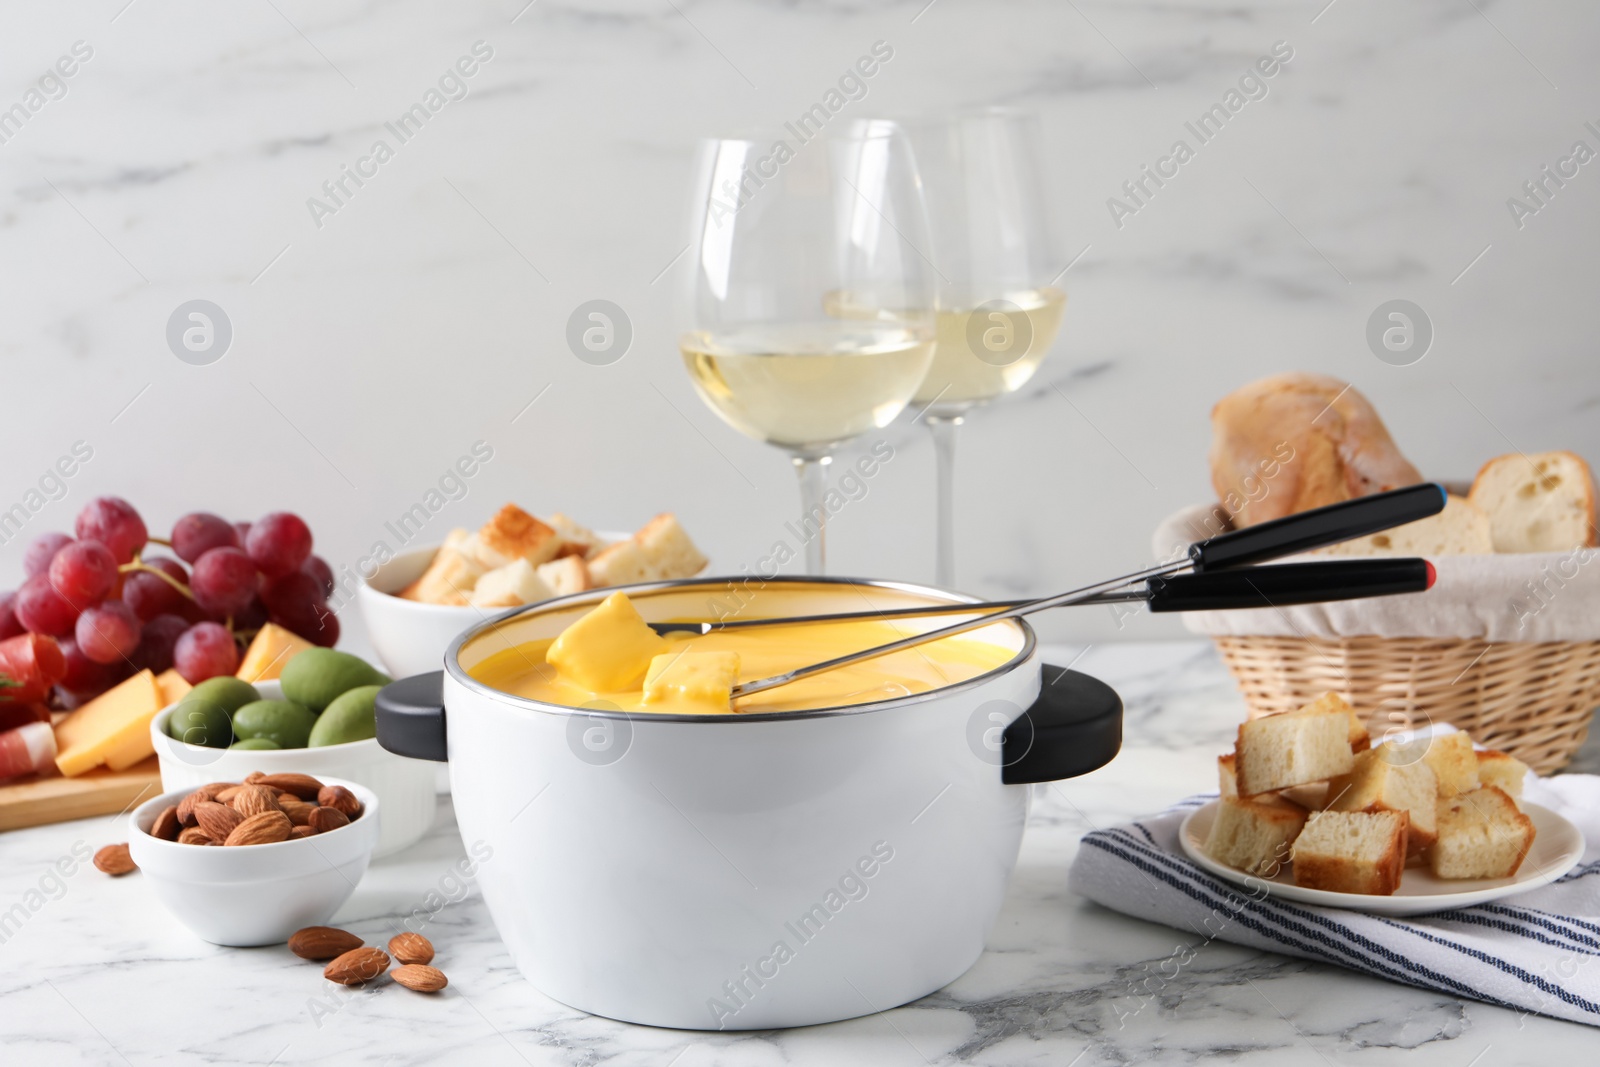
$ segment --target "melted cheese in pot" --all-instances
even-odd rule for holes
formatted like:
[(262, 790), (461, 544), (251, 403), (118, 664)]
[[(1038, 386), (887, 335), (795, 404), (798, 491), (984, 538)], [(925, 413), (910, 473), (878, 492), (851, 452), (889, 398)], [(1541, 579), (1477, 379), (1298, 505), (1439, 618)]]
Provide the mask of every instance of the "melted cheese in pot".
[[(579, 620), (558, 638), (532, 641), (494, 653), (470, 669), (471, 676), (490, 687), (518, 696), (573, 708), (603, 702), (625, 711), (710, 714), (773, 712), (855, 705), (907, 696), (962, 682), (997, 668), (1013, 658), (1014, 651), (980, 639), (982, 629), (838, 669), (727, 703), (722, 670), (732, 663), (730, 656), (700, 656), (705, 653), (732, 653), (737, 655), (737, 682), (751, 681), (903, 638), (916, 631), (903, 624), (880, 621), (831, 622), (695, 635), (674, 634), (664, 638), (664, 647), (640, 641), (624, 627), (614, 635), (590, 623), (578, 635), (610, 646), (649, 649), (638, 674), (648, 671), (657, 682), (648, 695), (639, 682), (612, 690), (588, 688), (583, 676), (559, 670), (547, 657), (553, 643), (561, 642), (569, 660)], [(624, 613), (613, 610), (604, 614), (638, 626)], [(685, 652), (696, 653), (674, 664), (670, 658)]]

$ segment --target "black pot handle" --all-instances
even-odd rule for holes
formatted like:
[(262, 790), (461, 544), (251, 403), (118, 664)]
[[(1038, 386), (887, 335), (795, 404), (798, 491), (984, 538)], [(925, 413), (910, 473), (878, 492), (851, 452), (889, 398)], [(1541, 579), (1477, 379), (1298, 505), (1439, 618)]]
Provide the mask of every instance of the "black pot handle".
[(411, 758), (447, 762), (446, 717), (442, 695), (443, 671), (436, 671), (412, 676), (391, 683), (380, 690), (375, 699), (377, 738), (381, 747), (393, 753)]
[(1041, 693), (1035, 703), (1007, 727), (1002, 736), (1002, 781), (1007, 784), (1049, 782), (1084, 775), (1109, 763), (1121, 749), (1123, 705), (1119, 696), (1109, 685), (1093, 677), (1065, 668), (1043, 665)]

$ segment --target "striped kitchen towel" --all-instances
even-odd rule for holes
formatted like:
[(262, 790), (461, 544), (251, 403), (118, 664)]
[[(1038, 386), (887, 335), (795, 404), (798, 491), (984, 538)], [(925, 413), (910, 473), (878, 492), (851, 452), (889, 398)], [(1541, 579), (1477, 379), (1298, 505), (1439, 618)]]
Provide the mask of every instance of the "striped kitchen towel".
[(1587, 847), (1581, 863), (1555, 883), (1487, 904), (1417, 917), (1399, 918), (1289, 903), (1219, 880), (1187, 860), (1176, 838), (1184, 816), (1216, 795), (1193, 797), (1154, 817), (1085, 835), (1071, 869), (1069, 887), (1105, 907), (1198, 936), (1330, 963), (1373, 976), (1526, 1012), (1600, 1026), (1600, 776), (1563, 775), (1526, 781), (1525, 798), (1561, 813), (1582, 829)]

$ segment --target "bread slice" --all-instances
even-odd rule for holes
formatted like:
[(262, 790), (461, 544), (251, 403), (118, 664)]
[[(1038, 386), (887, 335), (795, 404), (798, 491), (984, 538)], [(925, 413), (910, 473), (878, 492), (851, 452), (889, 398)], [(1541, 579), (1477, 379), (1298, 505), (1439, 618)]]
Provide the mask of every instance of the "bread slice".
[(1241, 723), (1238, 730), (1236, 771), (1239, 795), (1248, 796), (1314, 782), (1349, 772), (1353, 762), (1348, 705), (1331, 693), (1332, 702), (1325, 697), (1296, 711), (1266, 716)]
[(399, 593), (402, 598), (431, 604), (461, 606), (467, 604), (484, 569), (456, 547), (446, 543), (436, 553), (423, 575)]
[(1423, 759), (1437, 777), (1439, 797), (1446, 798), (1478, 788), (1478, 761), (1470, 737), (1464, 732), (1458, 732), (1430, 737)]
[(647, 556), (633, 539), (615, 543), (602, 550), (587, 562), (589, 572), (595, 585), (599, 587), (622, 585), (653, 580), (659, 577)]
[(1593, 476), (1586, 462), (1572, 452), (1556, 451), (1527, 455), (1516, 453), (1493, 458), (1477, 473), (1468, 498), (1489, 516), (1494, 551), (1509, 553), (1564, 551), (1597, 545), (1595, 487)]
[(555, 590), (542, 579), (535, 568), (526, 559), (518, 559), (506, 565), (487, 572), (480, 577), (469, 601), (472, 606), (484, 608), (509, 607), (539, 602), (556, 596)]
[(557, 512), (546, 520), (547, 525), (555, 531), (558, 537), (557, 558), (575, 555), (587, 559), (604, 547), (604, 541), (591, 530), (580, 525), (564, 514)]
[(1481, 785), (1498, 787), (1514, 799), (1521, 798), (1524, 780), (1529, 768), (1525, 764), (1506, 753), (1495, 750), (1476, 751), (1478, 779)]
[(555, 557), (560, 541), (554, 530), (516, 505), (507, 503), (463, 546), (486, 570), (498, 569), (520, 559), (536, 566)]
[(1328, 786), (1327, 810), (1342, 812), (1406, 811), (1408, 815), (1407, 855), (1411, 857), (1419, 856), (1436, 838), (1437, 778), (1424, 760), (1406, 760), (1398, 746), (1387, 743), (1356, 756), (1351, 772), (1331, 779)]
[(1315, 782), (1286, 788), (1277, 794), (1283, 799), (1297, 804), (1311, 811), (1321, 810), (1326, 807), (1329, 794), (1329, 785), (1325, 782)]
[(656, 516), (634, 534), (633, 539), (648, 560), (657, 578), (678, 579), (691, 577), (699, 573), (708, 563), (672, 513), (663, 513)]
[(1406, 856), (1408, 814), (1403, 811), (1356, 812), (1324, 811), (1311, 816), (1292, 846), (1294, 882), (1299, 886), (1330, 891), (1374, 895), (1390, 895), (1399, 887)]
[(1463, 497), (1449, 495), (1443, 511), (1438, 514), (1378, 533), (1333, 545), (1321, 550), (1324, 554), (1346, 556), (1427, 556), (1493, 553), (1494, 549), (1489, 515)]
[(1531, 819), (1519, 809), (1510, 795), (1496, 786), (1485, 786), (1439, 803), (1437, 841), (1429, 853), (1434, 876), (1441, 878), (1508, 878), (1516, 873), (1532, 845), (1536, 831)]
[(1330, 691), (1323, 694), (1300, 710), (1307, 712), (1337, 712), (1346, 716), (1349, 723), (1348, 735), (1353, 753), (1368, 750), (1371, 741), (1368, 729), (1363, 719), (1345, 699), (1338, 694)]
[(1303, 807), (1275, 796), (1269, 795), (1255, 798), (1223, 797), (1204, 848), (1206, 854), (1219, 862), (1244, 871), (1270, 878), (1276, 876), (1288, 861), (1292, 844), (1306, 822), (1309, 813)]
[(555, 595), (563, 596), (593, 588), (594, 583), (586, 562), (581, 555), (565, 555), (540, 565), (536, 569), (539, 578), (554, 591)]

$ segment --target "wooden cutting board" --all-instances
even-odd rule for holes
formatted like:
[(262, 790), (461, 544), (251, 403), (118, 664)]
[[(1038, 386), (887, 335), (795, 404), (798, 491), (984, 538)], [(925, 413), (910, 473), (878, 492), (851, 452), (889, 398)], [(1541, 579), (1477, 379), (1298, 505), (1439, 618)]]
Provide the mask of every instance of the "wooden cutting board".
[(102, 767), (74, 778), (56, 776), (0, 786), (0, 831), (36, 826), (127, 811), (162, 792), (157, 756), (152, 756), (126, 770), (114, 772)]

